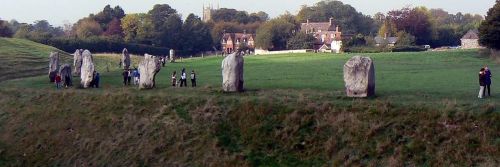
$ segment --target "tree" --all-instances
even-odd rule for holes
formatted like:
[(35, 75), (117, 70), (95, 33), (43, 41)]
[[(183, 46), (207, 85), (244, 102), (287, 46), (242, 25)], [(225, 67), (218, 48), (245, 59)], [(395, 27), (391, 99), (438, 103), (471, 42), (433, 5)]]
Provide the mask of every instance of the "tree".
[(23, 23), (25, 24), (21, 24), (19, 28), (16, 32), (14, 36), (16, 38), (23, 38), (28, 39), (30, 37), (30, 33), (32, 29), (31, 25), (27, 24)]
[(88, 38), (92, 36), (97, 36), (101, 35), (102, 31), (102, 29), (99, 23), (96, 21), (92, 19), (88, 18), (81, 20), (74, 26), (77, 37), (83, 39)]
[(500, 50), (500, 0), (496, 0), (496, 4), (491, 8), (489, 10), (486, 17), (485, 21), (480, 25), (479, 30), (479, 37), (480, 37), (479, 41), (481, 45), (491, 48), (495, 49)]
[(396, 35), (398, 38), (398, 42), (395, 44), (398, 46), (414, 46), (415, 44), (415, 37), (412, 35), (403, 31), (401, 31), (396, 34)]
[(121, 27), (121, 21), (119, 19), (115, 18), (113, 18), (113, 20), (108, 24), (108, 28), (103, 34), (103, 35), (107, 36), (111, 36), (120, 37), (120, 39), (123, 35), (123, 31)]
[(148, 13), (150, 16), (154, 25), (155, 31), (157, 32), (161, 31), (161, 29), (162, 27), (170, 16), (173, 15), (177, 14), (177, 11), (169, 6), (168, 4), (156, 4)]
[(256, 40), (256, 45), (258, 48), (274, 50), (282, 50), (287, 48), (287, 42), (288, 40), (296, 30), (296, 25), (287, 20), (285, 14), (275, 19), (270, 20), (257, 29)]
[(325, 1), (321, 1), (310, 7), (305, 5), (301, 9), (297, 15), (297, 20), (302, 23), (306, 22), (308, 20), (314, 22), (327, 22), (330, 18), (334, 18), (334, 23), (338, 25), (343, 29), (344, 29), (344, 33), (358, 33), (369, 34), (375, 32), (377, 28), (374, 23), (372, 18), (361, 13), (356, 11), (357, 10), (348, 4), (344, 4), (340, 1), (336, 1), (326, 0)]
[(10, 25), (7, 21), (1, 20), (0, 21), (0, 37), (12, 37), (13, 33), (10, 27)]
[(297, 33), (290, 38), (287, 43), (287, 49), (313, 49), (314, 43), (316, 39), (311, 34), (307, 34), (303, 32), (298, 32), (300, 33)]
[(406, 7), (400, 10), (395, 10), (388, 12), (389, 19), (395, 26), (398, 31), (404, 31), (409, 33), (416, 37), (416, 45), (424, 45), (431, 44), (432, 37), (433, 31), (433, 26), (430, 19), (430, 14), (427, 9), (422, 7), (414, 8)]
[(202, 51), (211, 50), (212, 44), (212, 39), (210, 33), (209, 27), (197, 16), (193, 14), (189, 14), (184, 23), (182, 27), (182, 35), (183, 39), (182, 44), (182, 50), (186, 51), (186, 53), (193, 54), (194, 54), (198, 53)]
[(129, 14), (122, 18), (121, 22), (121, 26), (123, 30), (124, 38), (125, 42), (136, 42), (144, 44), (152, 44), (152, 40), (154, 35), (154, 27), (151, 18), (146, 14), (141, 13), (143, 14)]
[(183, 23), (179, 15), (175, 14), (170, 16), (169, 16), (165, 22), (160, 30), (160, 31), (155, 34), (155, 38), (153, 42), (153, 44), (160, 46), (169, 48), (178, 49), (180, 48), (181, 44), (178, 39), (184, 38), (181, 36), (181, 32)]

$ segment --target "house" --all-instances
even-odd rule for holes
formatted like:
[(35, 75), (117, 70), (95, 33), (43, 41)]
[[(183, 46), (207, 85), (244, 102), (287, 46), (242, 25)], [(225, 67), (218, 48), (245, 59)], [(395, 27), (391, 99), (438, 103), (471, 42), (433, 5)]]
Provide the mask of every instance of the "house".
[(222, 51), (227, 54), (233, 53), (233, 52), (238, 50), (241, 46), (245, 46), (249, 48), (250, 49), (254, 49), (255, 47), (255, 34), (247, 34), (245, 30), (243, 33), (224, 33), (221, 41)]
[(301, 23), (301, 31), (306, 33), (307, 34), (311, 34), (317, 39), (315, 40), (313, 49), (322, 52), (331, 52), (340, 53), (340, 49), (342, 45), (342, 34), (340, 30), (339, 31), (339, 26), (336, 26), (333, 22), (333, 18), (330, 18), (329, 22), (309, 22), (309, 20), (308, 19), (306, 23)]
[(464, 49), (470, 49), (481, 48), (481, 46), (479, 44), (479, 33), (477, 29), (472, 29), (474, 30), (469, 30), (461, 39), (461, 48)]
[(374, 38), (375, 44), (377, 46), (381, 46), (382, 44), (382, 46), (386, 45), (392, 47), (394, 47), (398, 40), (398, 37), (388, 37), (388, 36), (386, 33), (384, 37), (378, 36)]

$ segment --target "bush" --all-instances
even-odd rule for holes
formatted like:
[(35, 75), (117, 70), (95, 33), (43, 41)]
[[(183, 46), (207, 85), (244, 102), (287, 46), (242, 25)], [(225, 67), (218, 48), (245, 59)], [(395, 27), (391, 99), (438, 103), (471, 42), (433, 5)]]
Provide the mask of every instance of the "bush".
[(154, 55), (169, 55), (169, 48), (151, 46), (147, 45), (131, 43), (126, 43), (120, 40), (107, 38), (96, 37), (92, 37), (87, 39), (63, 38), (52, 38), (44, 40), (38, 40), (34, 39), (34, 41), (38, 42), (58, 48), (69, 53), (73, 53), (77, 49), (87, 49), (92, 52), (103, 53), (103, 52), (112, 53), (121, 53), (124, 48), (128, 49), (129, 53), (142, 55), (146, 53)]
[(427, 49), (423, 47), (417, 46), (397, 46), (392, 49), (393, 52), (415, 52), (426, 51)]
[(380, 47), (362, 46), (354, 46), (352, 47), (348, 47), (344, 49), (344, 52), (357, 53), (374, 53), (387, 52), (391, 52), (391, 49), (389, 48), (384, 47)]

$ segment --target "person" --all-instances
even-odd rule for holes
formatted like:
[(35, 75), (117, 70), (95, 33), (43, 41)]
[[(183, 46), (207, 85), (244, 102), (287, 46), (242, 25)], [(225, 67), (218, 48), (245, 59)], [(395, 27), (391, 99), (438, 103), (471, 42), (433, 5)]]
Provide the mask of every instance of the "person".
[(186, 77), (185, 68), (183, 68), (181, 72), (181, 80), (180, 87), (184, 87), (183, 86), (187, 87)]
[(139, 80), (140, 76), (139, 72), (137, 68), (135, 68), (133, 72), (134, 80), (134, 85), (138, 85), (139, 84)]
[(132, 74), (131, 70), (129, 69), (127, 70), (128, 74), (127, 76), (128, 76), (127, 80), (127, 84), (130, 85), (131, 84)]
[(486, 89), (488, 93), (488, 96), (491, 96), (491, 92), (490, 88), (491, 84), (491, 77), (492, 75), (490, 70), (487, 65), (486, 67), (485, 65), (484, 70), (485, 68), (484, 74), (485, 72), (485, 91), (483, 92), (483, 96), (487, 95), (486, 94)]
[(95, 71), (94, 79), (93, 83), (94, 81), (94, 86), (95, 88), (99, 88), (100, 76), (100, 74), (99, 73)]
[(59, 73), (57, 75), (56, 73), (55, 79), (56, 89), (59, 89), (61, 86), (61, 81), (62, 79)]
[(67, 88), (71, 86), (72, 86), (71, 76), (70, 75), (66, 75), (64, 80), (64, 84), (65, 88)]
[(196, 75), (194, 70), (192, 70), (190, 77), (191, 79), (192, 87), (196, 87)]
[(166, 59), (167, 58), (163, 57), (161, 59), (162, 66), (165, 67)]
[(173, 71), (173, 72), (171, 77), (172, 87), (176, 87), (176, 71)]
[(122, 74), (123, 78), (123, 84), (126, 85), (127, 85), (128, 74), (128, 70), (127, 72), (126, 68)]
[(478, 98), (482, 98), (485, 96), (483, 96), (485, 84), (485, 72), (484, 74), (485, 69), (483, 68), (481, 68), (479, 74), (479, 82), (480, 88), (478, 96)]

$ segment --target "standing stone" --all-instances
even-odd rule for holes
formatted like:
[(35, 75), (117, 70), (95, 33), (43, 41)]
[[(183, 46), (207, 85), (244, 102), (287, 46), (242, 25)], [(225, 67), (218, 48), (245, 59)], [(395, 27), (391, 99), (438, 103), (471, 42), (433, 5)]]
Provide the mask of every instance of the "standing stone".
[(129, 69), (130, 67), (131, 61), (130, 56), (127, 49), (125, 47), (122, 52), (122, 63), (123, 69)]
[(367, 97), (375, 95), (375, 72), (374, 65), (372, 59), (368, 57), (354, 56), (344, 64), (344, 78), (346, 90), (347, 97)]
[(65, 86), (72, 86), (72, 76), (71, 65), (69, 64), (65, 64), (62, 66), (61, 67), (60, 71), (59, 71), (61, 76), (62, 82)]
[(170, 63), (176, 62), (175, 61), (175, 51), (172, 49), (170, 49), (170, 57), (169, 55)]
[(160, 71), (161, 67), (161, 65), (160, 61), (158, 57), (147, 54), (144, 55), (144, 60), (139, 64), (139, 68), (138, 69), (140, 74), (139, 83), (139, 88), (142, 89), (150, 89), (155, 87), (155, 78), (156, 74)]
[(82, 51), (81, 49), (77, 49), (74, 54), (74, 65), (73, 63), (74, 69), (74, 76), (80, 76), (82, 63)]
[(82, 53), (82, 57), (81, 76), (80, 74), (81, 82), (81, 86), (84, 88), (88, 88), (93, 78), (93, 72), (95, 71), (94, 67), (93, 58), (90, 52), (91, 51), (86, 50)]
[(59, 71), (60, 66), (59, 63), (59, 54), (56, 52), (51, 52), (49, 58), (49, 70), (48, 74), (50, 82), (54, 82), (56, 76)]
[(222, 87), (223, 91), (228, 92), (242, 92), (244, 89), (243, 85), (244, 83), (243, 77), (244, 67), (243, 69), (244, 61), (243, 56), (239, 54), (235, 53), (229, 55), (223, 59), (221, 67), (222, 69), (222, 76), (223, 80), (222, 83)]

